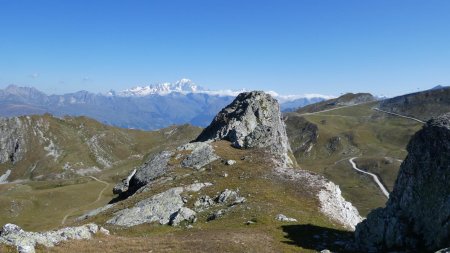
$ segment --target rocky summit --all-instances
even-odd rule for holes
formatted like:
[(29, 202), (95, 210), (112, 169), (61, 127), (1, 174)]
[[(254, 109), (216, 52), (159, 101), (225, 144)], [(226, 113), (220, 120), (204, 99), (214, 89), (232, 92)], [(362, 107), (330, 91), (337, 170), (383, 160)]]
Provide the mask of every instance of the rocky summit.
[(408, 155), (402, 164), (393, 190), (385, 208), (380, 208), (373, 211), (368, 215), (367, 219), (357, 226), (355, 236), (358, 249), (362, 252), (382, 252), (398, 250), (417, 252), (426, 252), (435, 251), (449, 246), (450, 236), (450, 112), (433, 119), (429, 120), (423, 128), (413, 136), (407, 147)]
[(282, 119), (278, 102), (268, 94), (261, 91), (253, 91), (239, 94), (234, 101), (219, 112), (215, 117), (210, 125), (197, 137), (196, 142), (202, 142), (212, 140), (227, 140), (231, 142), (233, 147), (246, 149), (251, 148), (269, 148), (271, 152), (275, 155), (280, 166), (291, 166), (293, 163), (288, 155), (291, 151), (285, 129), (285, 125)]

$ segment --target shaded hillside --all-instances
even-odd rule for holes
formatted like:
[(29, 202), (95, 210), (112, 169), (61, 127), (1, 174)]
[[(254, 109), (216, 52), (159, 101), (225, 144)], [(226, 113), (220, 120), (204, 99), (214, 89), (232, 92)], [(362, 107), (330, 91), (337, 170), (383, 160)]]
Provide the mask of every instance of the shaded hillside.
[(425, 121), (431, 118), (442, 114), (450, 111), (450, 87), (441, 87), (433, 89), (415, 93), (400, 96), (384, 100), (380, 102), (379, 108), (383, 110), (403, 115), (417, 118)]
[(364, 103), (371, 102), (376, 100), (371, 94), (367, 93), (347, 93), (335, 99), (331, 99), (316, 103), (308, 105), (298, 109), (296, 112), (300, 114), (308, 113), (312, 113), (320, 111), (328, 110), (345, 106), (349, 106)]

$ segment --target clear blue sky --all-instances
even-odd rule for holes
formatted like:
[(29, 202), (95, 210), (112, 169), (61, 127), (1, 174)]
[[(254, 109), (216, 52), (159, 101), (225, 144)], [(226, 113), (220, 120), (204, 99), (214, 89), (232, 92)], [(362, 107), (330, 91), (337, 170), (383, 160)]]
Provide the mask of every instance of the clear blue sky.
[(380, 95), (393, 95), (450, 83), (450, 1), (421, 0), (349, 1), (320, 0), (266, 1), (223, 0), (141, 1), (88, 0), (82, 1), (0, 0), (0, 88), (12, 83), (36, 87), (48, 93), (60, 93), (84, 89), (100, 93), (109, 89), (120, 90), (133, 86), (163, 81), (173, 81), (185, 77), (211, 89), (240, 88), (274, 90), (283, 94), (318, 93), (336, 95), (349, 91), (368, 91)]

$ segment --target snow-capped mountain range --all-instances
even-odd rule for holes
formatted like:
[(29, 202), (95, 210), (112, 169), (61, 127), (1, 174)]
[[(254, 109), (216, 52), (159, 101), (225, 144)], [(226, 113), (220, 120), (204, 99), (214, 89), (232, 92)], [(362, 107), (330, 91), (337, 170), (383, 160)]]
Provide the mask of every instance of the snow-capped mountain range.
[(144, 86), (138, 86), (118, 92), (119, 93), (110, 92), (109, 95), (113, 95), (127, 97), (139, 97), (151, 95), (164, 95), (175, 92), (182, 93), (193, 93), (205, 91), (207, 90), (194, 84), (191, 80), (187, 79), (182, 79), (173, 83), (168, 82), (150, 85)]
[[(93, 118), (103, 123), (120, 127), (149, 130), (161, 128), (176, 124), (183, 124), (187, 123), (198, 126), (207, 126), (220, 109), (232, 102), (236, 95), (245, 90), (209, 90), (199, 86), (188, 79), (183, 79), (173, 83), (165, 83), (136, 87), (117, 92), (113, 91), (103, 94), (96, 94), (86, 91), (81, 91), (59, 95), (48, 95), (32, 87), (21, 87), (12, 85), (0, 90), (0, 116), (15, 116), (50, 113), (56, 116), (85, 116)], [(330, 96), (316, 95), (292, 95), (284, 96), (272, 91), (267, 92), (279, 100), (282, 110), (286, 111), (330, 98)]]
[[(247, 91), (247, 89), (233, 90), (228, 89), (222, 90), (210, 90), (197, 85), (189, 79), (184, 78), (180, 80), (173, 83), (168, 82), (155, 84), (144, 86), (138, 86), (118, 92), (110, 91), (107, 95), (111, 96), (132, 97), (142, 97), (152, 95), (166, 95), (172, 93), (180, 93), (184, 94), (193, 93), (200, 93), (212, 95), (223, 96), (236, 96), (242, 92)], [(333, 96), (318, 94), (290, 95), (281, 95), (274, 91), (265, 91), (270, 94), (275, 98), (281, 103), (290, 102), (302, 98), (310, 99), (317, 98), (329, 99), (334, 98)]]

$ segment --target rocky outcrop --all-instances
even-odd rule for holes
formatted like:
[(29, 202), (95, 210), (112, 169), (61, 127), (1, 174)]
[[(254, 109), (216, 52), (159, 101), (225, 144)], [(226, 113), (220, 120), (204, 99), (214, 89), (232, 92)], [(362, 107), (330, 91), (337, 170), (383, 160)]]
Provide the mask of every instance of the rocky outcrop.
[(89, 224), (77, 227), (68, 227), (54, 231), (42, 232), (29, 232), (25, 231), (18, 226), (13, 224), (8, 224), (4, 225), (0, 234), (0, 243), (15, 246), (23, 252), (34, 252), (34, 247), (38, 245), (42, 245), (46, 247), (52, 247), (64, 241), (73, 240), (90, 239), (93, 234), (100, 232), (105, 234), (109, 234), (109, 231), (96, 225), (97, 224)]
[(214, 205), (215, 203), (213, 199), (206, 195), (198, 198), (194, 204), (195, 209), (198, 210), (202, 210), (210, 207)]
[(184, 187), (176, 187), (155, 195), (147, 199), (138, 202), (134, 207), (121, 210), (115, 213), (114, 217), (107, 221), (107, 223), (120, 226), (129, 227), (145, 223), (157, 222), (161, 224), (169, 224), (177, 225), (184, 220), (195, 221), (195, 212), (189, 209), (190, 210), (183, 209), (184, 207), (185, 201), (181, 195), (184, 192), (195, 192), (200, 190), (205, 187), (212, 185), (211, 183), (197, 183)]
[(204, 142), (197, 142), (193, 143), (189, 143), (181, 146), (177, 148), (178, 151), (182, 151), (184, 150), (191, 151), (191, 153), (185, 157), (181, 163), (181, 167), (186, 167), (193, 168), (198, 170), (219, 158), (214, 152), (214, 148), (208, 143)]
[(210, 140), (229, 140), (235, 148), (269, 148), (272, 153), (276, 156), (277, 163), (281, 166), (289, 166), (293, 163), (289, 157), (290, 147), (286, 134), (285, 125), (281, 117), (280, 108), (278, 102), (268, 94), (260, 91), (255, 91), (251, 92), (246, 92), (239, 94), (233, 102), (218, 113), (210, 125), (197, 137), (196, 142), (202, 142)]
[(157, 154), (151, 158), (145, 163), (137, 169), (132, 171), (129, 176), (116, 185), (113, 189), (113, 193), (116, 194), (132, 195), (135, 192), (140, 188), (146, 185), (167, 172), (168, 168), (168, 163), (173, 153), (169, 151), (164, 151)]
[(229, 204), (233, 205), (242, 203), (246, 201), (246, 198), (241, 196), (240, 196), (238, 191), (228, 190), (230, 189), (226, 189), (218, 195), (215, 200), (216, 200), (217, 203), (222, 204), (228, 203)]
[(318, 196), (320, 203), (320, 211), (326, 215), (331, 219), (337, 221), (353, 231), (356, 225), (363, 220), (356, 208), (349, 202), (345, 200), (342, 196), (339, 186), (330, 181), (326, 182), (322, 183), (321, 188), (317, 196)]
[(190, 209), (185, 207), (182, 207), (170, 217), (170, 225), (174, 226), (178, 226), (181, 222), (186, 221), (187, 221), (190, 223), (194, 223), (196, 220), (196, 212)]
[(317, 196), (320, 204), (319, 211), (328, 217), (329, 219), (342, 225), (349, 230), (354, 230), (356, 225), (364, 219), (359, 214), (358, 210), (349, 202), (342, 197), (339, 187), (332, 182), (319, 175), (300, 169), (284, 168), (275, 168), (274, 173), (285, 180), (294, 181), (302, 184), (309, 189), (309, 191)]
[(424, 127), (413, 136), (407, 147), (408, 155), (402, 164), (393, 190), (385, 208), (380, 208), (371, 212), (365, 221), (359, 224), (356, 229), (355, 237), (358, 250), (368, 252), (382, 252), (400, 249), (404, 251), (419, 252), (435, 251), (450, 246), (450, 120), (450, 113), (441, 116), (428, 121)]
[(26, 130), (24, 125), (20, 119), (16, 117), (11, 118), (0, 118), (0, 163), (10, 162), (15, 163), (19, 161), (24, 157), (26, 150), (25, 140), (25, 136)]

